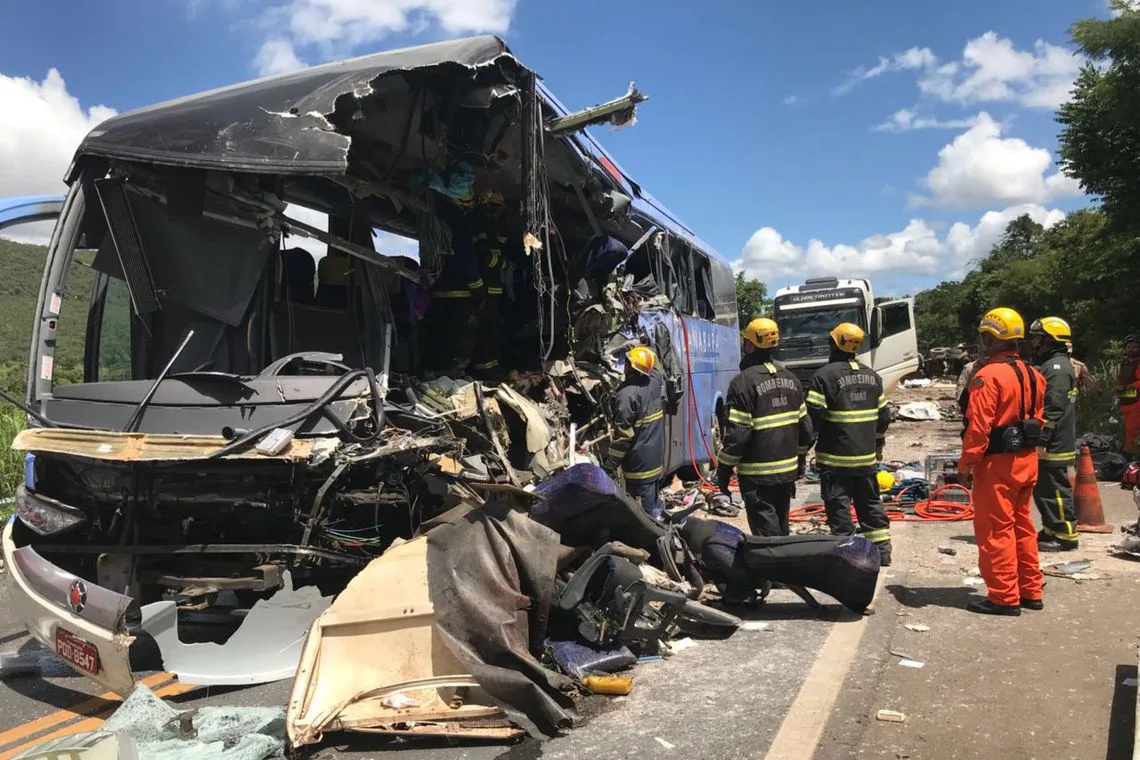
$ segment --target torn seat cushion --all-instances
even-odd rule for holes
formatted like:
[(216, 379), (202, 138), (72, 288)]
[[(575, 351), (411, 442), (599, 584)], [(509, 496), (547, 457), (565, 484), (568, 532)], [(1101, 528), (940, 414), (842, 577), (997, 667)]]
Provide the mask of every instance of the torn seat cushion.
[(568, 679), (540, 665), (550, 608), (553, 601), (559, 541), (556, 533), (528, 518), (525, 513), (489, 504), (428, 532), (428, 583), (438, 631), (451, 652), (514, 722), (533, 736), (553, 736), (576, 719), (572, 699), (562, 692), (571, 686)]
[(582, 463), (569, 468), (537, 484), (534, 492), (541, 497), (530, 510), (532, 519), (558, 533), (564, 545), (598, 547), (607, 541), (616, 540), (633, 547), (655, 552), (657, 539), (665, 534), (664, 528), (647, 515), (642, 508), (620, 489), (614, 481), (599, 466)]
[(682, 536), (699, 558), (703, 572), (708, 580), (738, 588), (742, 586), (758, 587), (765, 581), (803, 586), (828, 594), (853, 611), (863, 613), (873, 599), (880, 567), (880, 556), (874, 544), (861, 536), (810, 535), (778, 537), (755, 537), (723, 522), (689, 518), (681, 529)]

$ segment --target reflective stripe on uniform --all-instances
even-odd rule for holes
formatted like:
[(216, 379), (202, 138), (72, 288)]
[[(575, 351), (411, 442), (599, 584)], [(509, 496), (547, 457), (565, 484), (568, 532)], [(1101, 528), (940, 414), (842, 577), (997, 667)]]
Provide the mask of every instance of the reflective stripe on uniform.
[(475, 290), (484, 287), (484, 282), (482, 278), (478, 279), (470, 282), (468, 286), (471, 290)]
[(872, 466), (876, 464), (877, 460), (876, 454), (872, 453), (867, 455), (851, 456), (845, 456), (822, 452), (817, 451), (816, 457), (818, 464), (827, 466), (842, 467), (855, 467)]
[(878, 402), (878, 409), (881, 409), (887, 406), (887, 400), (885, 395), (880, 395)]
[(834, 411), (827, 411), (824, 419), (829, 422), (846, 423), (857, 423), (874, 422), (878, 420), (878, 411), (874, 409), (870, 410)]
[(490, 286), (487, 290), (489, 295), (499, 295), (503, 294), (503, 288), (501, 287)]
[(663, 466), (659, 466), (650, 470), (634, 472), (626, 471), (623, 468), (623, 474), (627, 480), (648, 480), (659, 477), (663, 474)]
[(806, 397), (806, 403), (820, 408), (827, 409), (827, 401), (825, 396), (821, 393), (815, 390), (808, 390)]
[(664, 415), (662, 410), (658, 410), (647, 415), (638, 420), (634, 424), (635, 427), (640, 427), (662, 419)]
[(889, 528), (882, 528), (884, 529), (864, 530), (861, 535), (874, 543), (882, 543), (890, 540), (890, 532)]
[(797, 411), (792, 411), (751, 418), (750, 425), (753, 431), (772, 429), (797, 424), (802, 415)]
[(728, 454), (722, 451), (717, 455), (717, 461), (719, 465), (734, 466), (740, 463), (740, 457)]
[(769, 462), (749, 462), (740, 464), (737, 468), (738, 474), (744, 476), (758, 476), (783, 474), (796, 471), (798, 467), (798, 458), (794, 457), (789, 459)]
[(441, 291), (435, 292), (431, 295), (435, 298), (469, 298), (473, 295), (470, 289), (461, 289), (459, 290)]
[(481, 370), (490, 369), (498, 366), (499, 363), (497, 359), (496, 360), (492, 360), (482, 363), (475, 364), (473, 368)]
[(732, 408), (730, 408), (727, 417), (728, 421), (735, 424), (750, 425), (752, 420), (751, 414)]
[(1058, 462), (1071, 463), (1075, 461), (1076, 457), (1075, 452), (1063, 452), (1059, 453), (1041, 452), (1039, 455), (1039, 460), (1047, 462)]

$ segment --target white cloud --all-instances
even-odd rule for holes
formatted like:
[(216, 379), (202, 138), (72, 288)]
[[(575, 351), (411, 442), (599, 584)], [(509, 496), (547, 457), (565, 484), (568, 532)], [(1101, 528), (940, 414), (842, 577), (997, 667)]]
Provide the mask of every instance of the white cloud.
[(933, 224), (922, 219), (913, 219), (900, 231), (867, 238), (855, 245), (843, 244), (829, 246), (814, 238), (804, 248), (785, 239), (772, 227), (761, 227), (749, 238), (733, 267), (763, 281), (786, 276), (804, 277), (828, 275), (861, 276), (878, 272), (900, 273), (943, 278), (960, 278), (968, 268), (971, 261), (986, 254), (1000, 238), (1009, 222), (1023, 214), (1048, 227), (1062, 220), (1065, 213), (1056, 209), (1049, 210), (1037, 204), (1023, 204), (985, 213), (974, 227), (958, 221), (940, 238)]
[(64, 79), (56, 69), (51, 68), (41, 83), (29, 78), (0, 76), (0, 196), (57, 193), (64, 192), (63, 176), (78, 145), (93, 127), (116, 114), (114, 109), (101, 105), (84, 108), (76, 98), (68, 92)]
[(921, 116), (909, 109), (899, 109), (889, 119), (873, 127), (873, 131), (903, 132), (922, 129), (946, 128), (955, 129), (969, 127), (973, 124), (973, 119), (963, 119), (941, 120), (927, 116)]
[(1082, 194), (1078, 182), (1059, 171), (1049, 172), (1053, 165), (1053, 158), (1049, 150), (1032, 146), (1020, 138), (1002, 137), (1002, 126), (987, 113), (983, 112), (972, 120), (972, 126), (940, 150), (938, 164), (928, 172), (922, 183), (931, 191), (931, 197), (912, 198), (912, 205), (935, 205), (964, 208), (1006, 206), (1024, 203), (1043, 203), (1066, 197), (1076, 197)]
[(323, 58), (342, 56), (364, 45), (376, 42), (394, 34), (419, 34), (434, 28), (449, 36), (480, 33), (506, 34), (518, 0), (291, 0), (264, 13), (265, 25), (273, 33), (256, 55), (254, 64), (262, 74), (280, 73), (305, 66), (297, 48), (316, 48)]
[(836, 89), (837, 94), (845, 93), (860, 83), (892, 72), (915, 71), (919, 73), (917, 83), (921, 93), (936, 100), (961, 104), (989, 102), (1015, 102), (1027, 108), (1054, 109), (1067, 100), (1073, 82), (1081, 67), (1081, 59), (1067, 48), (1038, 40), (1031, 50), (1019, 50), (1011, 40), (989, 31), (967, 42), (957, 61), (942, 61), (927, 48), (913, 48), (890, 58), (883, 58), (873, 67), (856, 69), (845, 83)]
[(299, 59), (291, 42), (281, 38), (273, 38), (264, 42), (254, 61), (256, 67), (259, 74), (265, 76), (288, 73), (304, 68), (308, 65)]
[[(1106, 0), (1106, 5), (1109, 15), (1114, 18), (1122, 15), (1122, 11), (1117, 9), (1111, 0)], [(1128, 10), (1133, 11), (1140, 11), (1140, 0), (1125, 0), (1125, 5)]]
[(937, 59), (929, 48), (922, 48), (915, 47), (889, 58), (880, 57), (879, 62), (874, 66), (869, 68), (861, 66), (851, 72), (846, 82), (835, 89), (835, 94), (839, 95), (850, 91), (862, 82), (893, 72), (909, 70), (921, 70), (935, 65)]
[(788, 105), (792, 105), (796, 103), (799, 98), (795, 95), (787, 95), (783, 100), (783, 104)]
[[(94, 126), (116, 114), (115, 110), (102, 105), (85, 108), (68, 91), (63, 78), (55, 68), (49, 70), (42, 82), (27, 78), (0, 75), (0, 197), (63, 193), (66, 189), (62, 178), (79, 143)], [(41, 244), (47, 243), (51, 229), (50, 223), (11, 226), (2, 232), (5, 237)]]

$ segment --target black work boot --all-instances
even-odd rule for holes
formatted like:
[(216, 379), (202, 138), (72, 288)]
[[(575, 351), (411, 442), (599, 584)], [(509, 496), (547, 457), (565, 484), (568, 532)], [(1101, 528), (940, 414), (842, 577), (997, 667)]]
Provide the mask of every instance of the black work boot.
[(1042, 611), (1044, 608), (1043, 599), (1036, 599), (1020, 598), (1020, 608), (1036, 611)]
[(880, 555), (880, 567), (888, 567), (891, 565), (892, 547), (890, 540), (876, 544)]
[(1078, 549), (1080, 545), (1078, 541), (1063, 540), (1049, 534), (1044, 531), (1040, 531), (1037, 536), (1037, 540), (1039, 552), (1053, 553), (1071, 551)]
[(988, 599), (973, 601), (968, 604), (966, 609), (974, 613), (1004, 616), (1020, 616), (1021, 612), (1021, 606), (1003, 605), (997, 604)]

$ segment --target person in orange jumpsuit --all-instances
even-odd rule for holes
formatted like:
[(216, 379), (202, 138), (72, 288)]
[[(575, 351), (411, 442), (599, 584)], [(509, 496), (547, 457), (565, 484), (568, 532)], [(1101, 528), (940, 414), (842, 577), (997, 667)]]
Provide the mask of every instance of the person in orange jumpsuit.
[(1018, 357), (1018, 346), (1026, 334), (1023, 318), (1011, 308), (997, 308), (987, 313), (980, 322), (979, 335), (988, 359), (969, 382), (966, 421), (959, 472), (963, 480), (973, 476), (974, 531), (979, 553), (979, 569), (988, 589), (988, 598), (968, 603), (967, 609), (976, 613), (1016, 616), (1024, 609), (1041, 610), (1043, 581), (1039, 563), (1037, 533), (1032, 513), (1033, 491), (1038, 475), (1038, 456), (1036, 448), (1043, 427), (1045, 380), (1038, 370)]
[(1125, 340), (1124, 357), (1118, 376), (1117, 391), (1118, 402), (1124, 425), (1124, 439), (1123, 448), (1126, 452), (1140, 456), (1140, 339), (1129, 335)]

